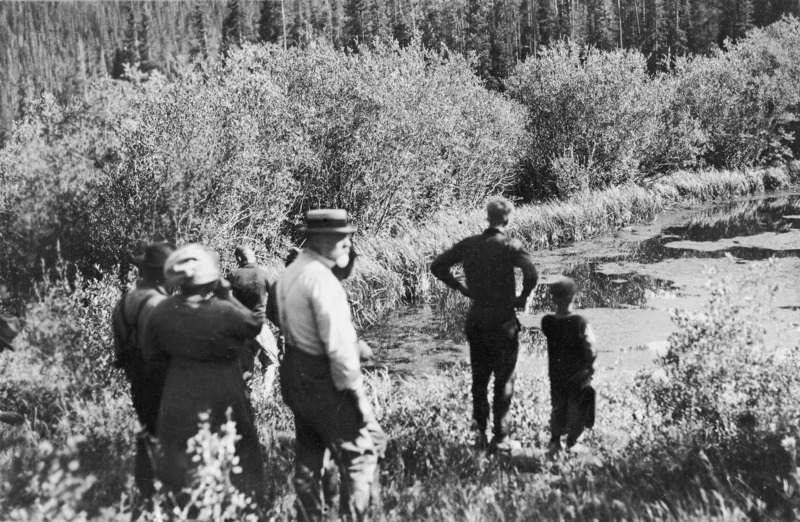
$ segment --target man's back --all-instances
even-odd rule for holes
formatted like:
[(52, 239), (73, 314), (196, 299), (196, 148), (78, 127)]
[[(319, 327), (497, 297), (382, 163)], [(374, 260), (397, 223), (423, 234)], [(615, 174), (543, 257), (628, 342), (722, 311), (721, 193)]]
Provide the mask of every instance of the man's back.
[(254, 311), (258, 308), (265, 311), (267, 294), (270, 284), (266, 272), (253, 263), (249, 263), (233, 272), (227, 277), (231, 284), (233, 296), (249, 309)]
[(496, 228), (490, 228), (480, 234), (466, 238), (434, 260), (431, 266), (433, 274), (450, 286), (455, 288), (449, 269), (459, 262), (463, 264), (465, 278), (471, 297), (476, 305), (482, 307), (513, 307), (516, 296), (514, 267), (519, 267), (523, 272), (523, 295), (527, 297), (536, 282), (537, 276), (532, 260), (519, 241), (508, 236)]
[(164, 291), (159, 287), (140, 283), (135, 289), (124, 296), (117, 304), (113, 313), (113, 326), (115, 346), (116, 366), (124, 370), (130, 382), (133, 404), (141, 423), (151, 431), (155, 429), (159, 404), (166, 370), (166, 361), (146, 361), (142, 354), (148, 350), (143, 345), (148, 321), (155, 307), (167, 297)]

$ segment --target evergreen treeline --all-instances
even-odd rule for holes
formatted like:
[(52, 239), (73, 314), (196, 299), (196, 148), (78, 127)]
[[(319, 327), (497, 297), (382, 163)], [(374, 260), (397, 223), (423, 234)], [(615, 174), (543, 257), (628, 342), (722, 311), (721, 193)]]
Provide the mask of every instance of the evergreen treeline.
[(490, 86), (498, 87), (514, 64), (556, 41), (566, 39), (604, 49), (621, 47), (638, 49), (648, 56), (651, 69), (663, 62), (663, 57), (707, 52), (731, 38), (736, 40), (752, 27), (768, 25), (787, 13), (800, 16), (800, 0), (213, 0), (202, 2), (0, 2), (0, 142), (11, 121), (21, 114), (29, 98), (46, 90), (64, 99), (83, 93), (86, 78), (107, 75), (117, 78), (124, 74), (125, 64), (137, 64), (145, 72), (156, 67), (170, 75), (191, 59), (227, 54), (230, 48), (246, 41), (266, 41), (288, 46), (303, 46), (316, 39), (328, 40), (335, 47), (351, 46), (357, 42), (394, 39), (404, 46), (416, 32), (425, 46), (465, 53), (475, 52), (477, 70)]

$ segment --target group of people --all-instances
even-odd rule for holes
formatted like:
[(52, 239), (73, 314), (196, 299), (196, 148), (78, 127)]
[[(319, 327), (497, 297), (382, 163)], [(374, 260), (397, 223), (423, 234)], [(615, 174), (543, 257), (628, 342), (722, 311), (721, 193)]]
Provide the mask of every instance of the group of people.
[[(356, 257), (350, 238), (356, 230), (342, 209), (323, 209), (305, 213), (305, 248), (294, 250), (283, 273), (273, 285), (256, 263), (252, 249), (239, 246), (235, 253), (239, 267), (224, 280), (217, 255), (199, 244), (188, 244), (178, 248), (165, 242), (147, 245), (143, 254), (133, 258), (141, 276), (137, 286), (118, 301), (113, 314), (116, 364), (130, 380), (132, 401), (142, 428), (136, 439), (135, 480), (143, 499), (137, 509), (145, 508), (154, 491), (154, 478), (158, 478), (179, 503), (184, 502), (194, 464), (187, 452), (187, 442), (197, 431), (200, 414), (205, 413), (214, 430), (229, 418), (237, 423), (236, 451), (242, 470), (231, 478), (237, 488), (260, 501), (265, 487), (264, 461), (246, 383), (258, 359), (264, 367), (273, 361), (262, 349), (269, 319), (278, 326), (281, 336), (280, 379), (282, 398), (294, 414), (296, 437), (294, 484), (298, 519), (321, 520), (329, 506), (323, 493), (323, 475), (326, 459), (332, 459), (340, 471), (339, 511), (344, 519), (364, 520), (379, 502), (379, 464), (388, 440), (377, 420), (365, 390), (361, 363), (372, 355), (369, 345), (358, 339), (342, 281), (351, 273)], [(509, 413), (514, 387), (520, 328), (515, 311), (524, 307), (538, 279), (536, 268), (519, 241), (505, 234), (514, 205), (504, 198), (493, 198), (486, 207), (489, 226), (483, 233), (461, 241), (432, 261), (432, 274), (473, 301), (466, 318), (472, 373), (473, 422), (477, 446), (491, 452), (512, 450)], [(594, 392), (590, 385), (593, 369), (593, 336), (586, 320), (572, 312), (576, 284), (567, 279), (550, 286), (557, 310), (543, 319), (542, 329), (547, 337), (552, 400), (551, 449), (560, 450), (562, 434), (570, 447), (594, 420)], [(492, 441), (485, 436), (491, 408), (495, 416)], [(487, 401), (488, 383), (494, 374), (493, 408)], [(522, 271), (522, 294), (516, 295), (516, 268)], [(457, 264), (463, 265), (464, 283), (451, 270)], [(169, 288), (181, 289), (170, 296)]]

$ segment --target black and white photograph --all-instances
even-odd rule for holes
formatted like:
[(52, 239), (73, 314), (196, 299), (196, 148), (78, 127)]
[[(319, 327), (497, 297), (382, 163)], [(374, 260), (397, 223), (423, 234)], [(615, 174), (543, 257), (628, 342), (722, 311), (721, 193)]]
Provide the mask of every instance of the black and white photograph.
[(607, 522), (755, 522), (800, 519), (800, 0), (0, 0), (0, 522)]

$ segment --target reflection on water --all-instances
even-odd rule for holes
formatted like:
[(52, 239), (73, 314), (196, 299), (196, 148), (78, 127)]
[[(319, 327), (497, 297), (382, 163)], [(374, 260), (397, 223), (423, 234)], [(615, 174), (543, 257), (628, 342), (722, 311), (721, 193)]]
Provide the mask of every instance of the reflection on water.
[(755, 235), (765, 232), (782, 232), (792, 228), (792, 222), (783, 217), (800, 214), (800, 196), (784, 196), (776, 198), (758, 201), (747, 201), (732, 203), (696, 213), (685, 225), (669, 227), (663, 230), (663, 235), (675, 235), (687, 240), (698, 241), (715, 241), (721, 239)]
[[(728, 253), (737, 258), (748, 261), (763, 260), (772, 257), (790, 257), (800, 255), (800, 245), (795, 248), (776, 248), (775, 243), (768, 240), (747, 245), (738, 245), (735, 239), (763, 235), (769, 239), (769, 233), (782, 233), (800, 228), (800, 195), (792, 195), (760, 200), (735, 202), (699, 211), (684, 223), (664, 228), (659, 236), (643, 241), (635, 246), (628, 260), (643, 263), (655, 263), (663, 260), (689, 257), (706, 259), (723, 257)], [(728, 239), (733, 241), (718, 244), (718, 248), (694, 248), (690, 245), (676, 247), (675, 243), (679, 241), (705, 242), (717, 242)]]
[[(641, 307), (651, 294), (669, 291), (672, 287), (671, 281), (634, 273), (614, 274), (606, 274), (597, 271), (599, 261), (593, 261), (570, 266), (565, 266), (560, 274), (572, 278), (576, 283), (580, 291), (576, 298), (576, 308), (584, 309), (591, 308), (620, 308)], [(545, 312), (552, 309), (549, 285), (537, 285), (533, 295), (531, 311), (535, 314)]]

